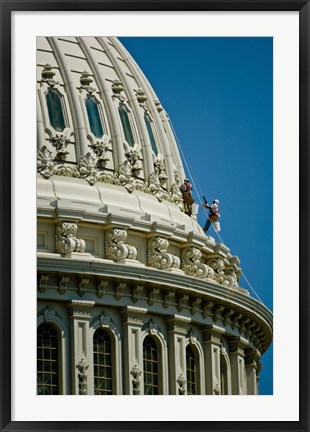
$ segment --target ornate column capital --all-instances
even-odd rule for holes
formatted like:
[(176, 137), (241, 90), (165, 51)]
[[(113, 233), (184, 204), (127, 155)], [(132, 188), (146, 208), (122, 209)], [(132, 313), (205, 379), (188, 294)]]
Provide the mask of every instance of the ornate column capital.
[(170, 315), (166, 320), (168, 333), (177, 333), (185, 335), (187, 335), (188, 332), (186, 326), (188, 324), (191, 322), (191, 318), (184, 317), (180, 315)]
[(205, 342), (209, 342), (213, 344), (217, 344), (220, 345), (221, 343), (221, 336), (223, 335), (224, 331), (211, 325), (209, 325), (202, 328), (203, 340)]
[(143, 325), (143, 318), (147, 313), (147, 309), (145, 308), (136, 307), (132, 306), (126, 306), (120, 310), (122, 317), (122, 323), (124, 324), (128, 324), (132, 325), (141, 326)]
[(229, 350), (231, 354), (239, 354), (243, 356), (244, 354), (244, 350), (247, 346), (247, 341), (244, 339), (240, 337), (236, 337), (232, 338), (229, 338), (228, 340), (229, 346)]
[(72, 300), (66, 303), (66, 307), (68, 308), (70, 318), (89, 318), (91, 317), (90, 313), (92, 309), (95, 305), (95, 301), (88, 301)]
[(245, 364), (249, 366), (251, 365), (257, 368), (257, 364), (259, 360), (260, 356), (260, 354), (258, 350), (257, 349), (247, 348), (246, 348), (244, 352), (245, 356)]

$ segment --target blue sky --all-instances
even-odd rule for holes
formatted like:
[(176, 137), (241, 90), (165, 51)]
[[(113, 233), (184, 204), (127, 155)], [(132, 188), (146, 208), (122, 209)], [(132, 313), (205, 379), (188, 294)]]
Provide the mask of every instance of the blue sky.
[[(157, 94), (158, 98), (169, 115), (190, 168), (186, 173), (196, 185), (200, 195), (204, 194), (209, 202), (216, 198), (220, 199), (221, 221), (221, 237), (233, 254), (239, 257), (244, 274), (265, 305), (272, 310), (273, 306), (273, 238), (272, 213), (273, 197), (272, 193), (273, 137), (272, 123), (273, 105), (272, 97), (273, 87), (273, 38), (209, 38), (121, 37), (121, 41), (142, 69)], [(263, 364), (260, 381), (260, 394), (273, 394), (272, 371), (272, 345), (262, 358)], [(255, 296), (243, 277), (239, 284)], [(205, 221), (205, 215), (199, 210), (199, 221), (202, 226)], [(211, 228), (208, 234), (217, 238)]]

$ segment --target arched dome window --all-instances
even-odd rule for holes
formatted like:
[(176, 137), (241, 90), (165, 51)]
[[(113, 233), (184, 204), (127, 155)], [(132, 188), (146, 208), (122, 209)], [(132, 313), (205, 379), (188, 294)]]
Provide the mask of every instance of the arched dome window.
[(144, 118), (145, 122), (150, 140), (152, 149), (154, 153), (157, 157), (158, 154), (158, 151), (155, 140), (151, 124), (151, 121), (148, 115), (146, 114), (145, 113)]
[(120, 105), (118, 109), (124, 133), (125, 139), (130, 146), (133, 147), (135, 143), (129, 119), (128, 114), (124, 106), (122, 105)]
[(187, 387), (187, 395), (193, 395), (197, 394), (197, 364), (196, 360), (195, 355), (190, 345), (189, 344), (186, 348), (186, 365)]
[(94, 389), (95, 395), (112, 395), (113, 386), (112, 375), (112, 348), (111, 339), (108, 333), (101, 328), (100, 328), (95, 331), (93, 339), (94, 368)]
[(59, 395), (59, 341), (57, 331), (51, 324), (43, 323), (37, 328), (37, 395)]
[(58, 132), (62, 132), (66, 127), (64, 114), (63, 109), (63, 96), (57, 91), (59, 90), (49, 88), (46, 94), (46, 100), (49, 117), (51, 126)]
[(144, 379), (144, 395), (159, 395), (159, 385), (158, 366), (159, 368), (158, 359), (158, 351), (156, 343), (150, 336), (146, 336), (143, 343), (143, 357)]
[(102, 138), (103, 134), (104, 136), (104, 131), (102, 126), (102, 122), (100, 116), (100, 105), (98, 101), (93, 97), (87, 96), (85, 102), (90, 128), (92, 133), (98, 138)]

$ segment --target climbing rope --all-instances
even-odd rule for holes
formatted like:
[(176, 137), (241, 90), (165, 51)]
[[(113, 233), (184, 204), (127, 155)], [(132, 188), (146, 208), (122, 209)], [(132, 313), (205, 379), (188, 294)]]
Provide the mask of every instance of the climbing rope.
[[(198, 187), (196, 186), (196, 182), (192, 173), (192, 171), (189, 162), (188, 162), (182, 149), (180, 141), (172, 124), (172, 122), (169, 122), (173, 132), (176, 142), (182, 158), (187, 171), (192, 182), (192, 185), (197, 197), (200, 204), (201, 205), (202, 205), (202, 201), (200, 197), (201, 196), (203, 196), (203, 192), (199, 184), (199, 182), (197, 182)], [(263, 302), (254, 289), (242, 270), (241, 269), (241, 274), (244, 278), (246, 282), (258, 299), (262, 304)], [(218, 237), (223, 245), (225, 244), (219, 233), (215, 228), (213, 222), (211, 222), (212, 227), (215, 233)], [(206, 214), (206, 209), (202, 206), (203, 213)], [(200, 189), (200, 193), (198, 192), (198, 188), (199, 188)]]

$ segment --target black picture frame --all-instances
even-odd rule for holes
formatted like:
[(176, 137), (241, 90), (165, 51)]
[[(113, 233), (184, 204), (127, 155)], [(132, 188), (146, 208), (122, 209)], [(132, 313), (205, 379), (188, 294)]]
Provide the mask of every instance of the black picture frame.
[[(309, 284), (309, 224), (308, 220), (309, 192), (309, 104), (309, 78), (310, 70), (309, 41), (310, 6), (308, 0), (207, 0), (197, 1), (131, 0), (125, 1), (113, 0), (87, 1), (83, 0), (67, 1), (16, 1), (0, 0), (1, 26), (1, 86), (0, 90), (1, 110), (0, 124), (1, 134), (0, 159), (1, 163), (1, 227), (0, 231), (1, 255), (0, 267), (1, 283), (0, 298), (1, 318), (0, 347), (1, 351), (0, 366), (0, 394), (1, 406), (0, 411), (1, 431), (65, 431), (72, 430), (97, 431), (102, 430), (107, 431), (146, 430), (163, 432), (169, 429), (180, 430), (193, 430), (224, 431), (239, 430), (262, 431), (276, 430), (309, 431), (309, 324), (308, 320), (309, 300), (308, 288)], [(11, 178), (11, 103), (11, 13), (17, 11), (113, 11), (298, 11), (300, 28), (299, 66), (300, 70), (300, 111), (299, 116), (300, 137), (299, 141), (300, 159), (300, 262), (299, 266), (300, 288), (300, 339), (299, 368), (300, 372), (299, 421), (286, 422), (282, 421), (225, 422), (221, 421), (213, 422), (162, 422), (127, 422), (118, 421), (96, 422), (60, 422), (35, 422), (11, 421), (11, 303)]]

